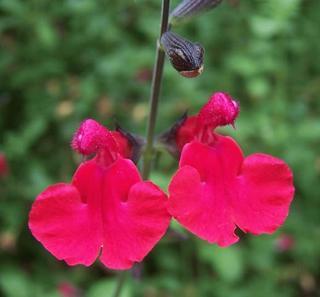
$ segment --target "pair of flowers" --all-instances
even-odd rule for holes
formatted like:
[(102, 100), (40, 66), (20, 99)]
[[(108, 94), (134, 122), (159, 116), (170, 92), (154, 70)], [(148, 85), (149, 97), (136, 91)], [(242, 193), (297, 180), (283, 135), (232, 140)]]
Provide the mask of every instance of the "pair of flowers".
[(232, 138), (217, 134), (213, 129), (228, 124), (233, 124), (239, 112), (239, 105), (226, 93), (215, 93), (203, 107), (197, 115), (189, 117), (175, 129), (174, 138), (175, 143), (180, 152), (179, 168), (170, 183), (168, 196), (157, 186), (151, 182), (142, 180), (136, 166), (130, 159), (132, 155), (132, 147), (124, 135), (115, 131), (110, 131), (98, 123), (90, 119), (83, 122), (73, 138), (72, 148), (83, 155), (95, 155), (92, 159), (81, 164), (74, 175), (71, 184), (60, 183), (50, 186), (37, 197), (30, 212), (29, 226), (34, 236), (57, 258), (66, 261), (69, 265), (82, 264), (87, 266), (92, 264), (100, 254), (101, 263), (112, 269), (128, 269), (136, 262), (140, 262), (164, 235), (173, 216), (187, 229), (201, 238), (224, 247), (232, 244), (240, 240), (235, 233), (236, 227), (253, 234), (272, 233), (282, 224), (287, 216), (294, 192), (292, 172), (283, 161), (265, 154), (254, 154), (245, 158), (240, 148)]

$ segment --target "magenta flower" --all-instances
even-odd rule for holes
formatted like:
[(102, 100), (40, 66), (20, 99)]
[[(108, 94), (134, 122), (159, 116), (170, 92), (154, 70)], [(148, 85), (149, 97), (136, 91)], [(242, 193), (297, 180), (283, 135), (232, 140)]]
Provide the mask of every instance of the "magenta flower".
[(244, 157), (240, 147), (232, 138), (220, 135), (213, 131), (217, 126), (233, 124), (239, 112), (238, 103), (225, 93), (215, 93), (197, 116), (189, 117), (179, 130), (176, 136), (177, 145), (182, 149), (179, 167), (169, 186), (169, 212), (186, 228), (199, 237), (212, 243), (216, 243), (220, 246), (228, 246), (240, 240), (235, 233), (236, 227), (256, 235), (264, 233), (272, 233), (283, 223), (287, 216), (294, 192), (293, 177), (290, 168), (281, 160), (269, 155), (259, 153)]
[(75, 150), (84, 155), (96, 154), (94, 158), (80, 165), (73, 177), (71, 184), (60, 183), (50, 186), (37, 197), (31, 209), (29, 220), (29, 227), (34, 237), (42, 243), (47, 250), (60, 260), (64, 260), (70, 265), (82, 264), (87, 266), (92, 264), (98, 256), (103, 264), (112, 269), (128, 269), (136, 262), (140, 262), (150, 251), (165, 233), (170, 221), (170, 216), (166, 209), (167, 198), (164, 192), (158, 187), (150, 182), (142, 180), (136, 167), (132, 161), (121, 156), (120, 152), (128, 152), (128, 148), (118, 147), (126, 144), (122, 141), (116, 141), (117, 137), (105, 128), (93, 120), (85, 120), (73, 138), (72, 146)]

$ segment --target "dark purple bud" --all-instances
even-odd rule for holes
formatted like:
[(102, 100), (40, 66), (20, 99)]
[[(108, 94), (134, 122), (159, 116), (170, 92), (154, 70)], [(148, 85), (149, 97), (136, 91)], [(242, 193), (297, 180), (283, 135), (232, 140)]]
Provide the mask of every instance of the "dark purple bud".
[(190, 78), (196, 77), (202, 73), (203, 69), (204, 50), (202, 46), (198, 43), (193, 43), (178, 35), (172, 32), (168, 31), (162, 35), (161, 40), (161, 44), (167, 55), (173, 67), (183, 76)]
[(218, 5), (223, 1), (221, 0), (184, 0), (173, 10), (170, 16), (171, 18), (171, 23), (174, 23), (179, 21), (199, 14), (210, 10), (217, 6)]

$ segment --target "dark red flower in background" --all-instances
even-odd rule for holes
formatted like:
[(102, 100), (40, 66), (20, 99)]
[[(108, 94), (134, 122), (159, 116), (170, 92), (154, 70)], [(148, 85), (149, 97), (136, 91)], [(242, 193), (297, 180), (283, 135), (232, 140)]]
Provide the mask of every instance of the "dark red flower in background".
[(93, 120), (85, 120), (73, 138), (72, 146), (76, 151), (84, 155), (96, 154), (94, 158), (80, 165), (73, 177), (71, 184), (60, 183), (50, 186), (37, 197), (32, 207), (29, 219), (29, 227), (33, 235), (56, 257), (61, 260), (65, 260), (69, 265), (82, 264), (87, 266), (92, 264), (100, 254), (100, 261), (110, 268), (115, 269), (128, 269), (136, 262), (140, 262), (163, 236), (169, 224), (170, 216), (166, 209), (167, 200), (165, 193), (152, 183), (142, 180), (136, 167), (131, 160), (126, 159), (122, 156), (127, 149), (119, 146), (127, 145), (124, 141), (118, 141), (114, 134)]
[(295, 239), (292, 235), (288, 234), (281, 234), (276, 238), (275, 243), (275, 247), (278, 252), (285, 252), (289, 251), (293, 249), (295, 245)]
[(8, 167), (8, 166), (5, 155), (4, 154), (0, 152), (0, 178), (3, 177), (7, 175), (9, 170)]
[(58, 284), (58, 290), (59, 296), (64, 297), (78, 297), (82, 296), (81, 292), (80, 291), (76, 286), (69, 282), (65, 281)]
[(221, 246), (228, 246), (240, 240), (235, 233), (236, 226), (245, 232), (250, 232), (256, 235), (264, 233), (272, 233), (282, 224), (287, 216), (294, 192), (292, 172), (288, 166), (281, 160), (266, 154), (253, 154), (245, 158), (239, 146), (232, 138), (220, 135), (213, 131), (216, 127), (234, 123), (239, 111), (239, 105), (227, 93), (215, 93), (201, 110), (198, 115), (188, 118), (176, 134), (176, 142), (182, 151), (178, 169), (169, 186), (169, 212), (184, 226), (190, 231), (203, 239)]

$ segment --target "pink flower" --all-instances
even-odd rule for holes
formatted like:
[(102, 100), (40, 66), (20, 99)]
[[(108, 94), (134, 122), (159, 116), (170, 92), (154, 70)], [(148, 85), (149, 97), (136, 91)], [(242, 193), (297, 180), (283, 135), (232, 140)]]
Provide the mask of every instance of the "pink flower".
[(34, 237), (42, 243), (47, 250), (60, 260), (64, 260), (70, 265), (82, 264), (88, 266), (92, 264), (98, 256), (103, 264), (112, 269), (128, 269), (136, 262), (140, 262), (150, 251), (165, 233), (170, 221), (170, 216), (166, 210), (167, 196), (157, 186), (150, 182), (142, 180), (136, 167), (131, 160), (123, 158), (120, 153), (126, 150), (118, 147), (124, 142), (117, 142), (111, 132), (93, 120), (86, 120), (81, 125), (72, 142), (72, 147), (81, 154), (88, 155), (95, 154), (94, 158), (80, 165), (73, 177), (71, 184), (60, 183), (50, 186), (37, 197), (31, 209), (29, 220), (29, 227)]
[(3, 153), (0, 153), (0, 178), (5, 176), (7, 175), (9, 170), (5, 156)]
[(239, 106), (230, 96), (224, 93), (215, 93), (197, 116), (189, 118), (180, 129), (176, 135), (177, 146), (183, 147), (178, 169), (169, 186), (169, 212), (184, 226), (190, 231), (203, 239), (221, 246), (228, 246), (238, 241), (238, 237), (235, 233), (236, 227), (256, 235), (264, 233), (271, 233), (281, 226), (288, 214), (290, 204), (293, 198), (294, 190), (292, 173), (289, 167), (281, 160), (269, 155), (259, 153), (244, 157), (240, 147), (232, 138), (219, 135), (212, 130), (221, 125), (233, 124), (239, 112)]

